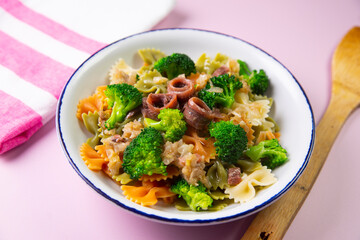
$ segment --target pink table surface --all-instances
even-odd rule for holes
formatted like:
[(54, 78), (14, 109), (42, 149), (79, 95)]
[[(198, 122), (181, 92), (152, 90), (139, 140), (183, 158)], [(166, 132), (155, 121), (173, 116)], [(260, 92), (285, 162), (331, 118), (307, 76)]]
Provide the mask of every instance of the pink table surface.
[[(58, 142), (54, 120), (47, 124), (26, 143), (0, 157), (0, 239), (156, 239), (240, 239), (253, 216), (224, 224), (210, 226), (190, 227), (167, 225), (146, 220), (124, 210), (99, 195), (86, 184), (75, 172), (66, 159)], [(305, 90), (312, 105), (317, 124), (329, 102), (331, 83), (331, 58), (336, 45), (350, 28), (360, 24), (360, 0), (335, 0), (297, 1), (276, 0), (272, 1), (232, 0), (217, 1), (201, 0), (178, 0), (175, 10), (154, 29), (173, 27), (185, 27), (206, 29), (225, 33), (246, 40), (267, 51), (285, 65), (295, 76)], [(323, 169), (309, 196), (283, 239), (289, 240), (320, 239), (332, 240), (343, 239), (360, 239), (359, 203), (360, 197), (360, 158), (358, 153), (360, 130), (360, 111), (356, 110), (348, 120), (338, 137)]]

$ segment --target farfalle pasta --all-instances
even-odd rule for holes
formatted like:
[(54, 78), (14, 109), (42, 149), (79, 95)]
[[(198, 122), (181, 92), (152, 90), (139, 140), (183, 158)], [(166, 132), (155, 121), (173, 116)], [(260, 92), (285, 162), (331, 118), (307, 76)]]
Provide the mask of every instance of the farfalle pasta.
[(153, 182), (159, 182), (165, 180), (171, 179), (180, 175), (180, 171), (179, 170), (176, 166), (171, 165), (166, 169), (167, 173), (166, 175), (159, 174), (145, 175), (144, 175), (139, 179), (140, 181)]
[(100, 135), (99, 137), (100, 132), (97, 130), (99, 130), (98, 121), (99, 116), (97, 112), (96, 111), (94, 112), (89, 112), (88, 114), (84, 113), (81, 115), (82, 117), (83, 122), (87, 130), (95, 136), (88, 138), (89, 139), (85, 142), (88, 144), (93, 148), (98, 144), (100, 140)]
[(228, 194), (230, 199), (234, 199), (235, 202), (244, 203), (245, 203), (251, 200), (255, 197), (256, 191), (255, 187), (261, 187), (268, 186), (274, 184), (277, 180), (273, 174), (272, 174), (270, 169), (267, 169), (264, 165), (262, 168), (255, 171), (249, 175), (245, 175), (240, 183), (235, 186), (231, 186), (225, 189), (225, 193)]
[(189, 128), (187, 133), (182, 137), (183, 142), (187, 144), (190, 144), (194, 146), (193, 153), (203, 156), (205, 162), (209, 163), (211, 159), (215, 159), (216, 154), (216, 150), (214, 146), (214, 140), (210, 138), (206, 139), (198, 136), (197, 131), (193, 128)]
[(158, 49), (151, 48), (147, 48), (145, 49), (139, 49), (138, 52), (139, 55), (144, 62), (144, 65), (147, 66), (151, 66), (156, 62), (162, 58), (166, 56), (167, 55)]
[(207, 172), (207, 177), (211, 186), (212, 187), (210, 188), (215, 190), (219, 188), (221, 189), (225, 189), (225, 187), (227, 187), (228, 180), (228, 176), (227, 171), (221, 162), (222, 161), (216, 160), (211, 167), (210, 166)]
[(159, 186), (153, 182), (149, 182), (143, 181), (141, 186), (134, 186), (122, 185), (121, 188), (126, 198), (132, 201), (142, 205), (145, 206), (149, 206), (154, 205), (157, 203), (158, 199), (164, 199), (162, 198), (168, 199), (176, 195), (172, 192), (171, 192), (169, 187), (165, 185)]
[[(262, 191), (278, 181), (271, 169), (279, 166), (287, 161), (286, 150), (280, 146), (280, 128), (269, 114), (274, 101), (265, 93), (269, 80), (263, 70), (250, 70), (244, 61), (219, 53), (212, 57), (204, 53), (195, 62), (185, 54), (175, 53), (169, 55), (157, 49), (148, 48), (138, 50), (138, 57), (144, 61), (140, 68), (134, 68), (121, 58), (109, 67), (108, 84), (94, 89), (94, 94), (78, 101), (76, 116), (91, 136), (80, 146), (79, 153), (85, 164), (92, 171), (102, 171), (119, 185), (125, 198), (146, 207), (154, 206), (160, 200), (181, 210), (208, 211), (216, 211), (225, 208), (230, 204), (245, 204), (255, 198), (258, 191)], [(262, 88), (253, 89), (260, 80)]]
[(166, 88), (168, 79), (161, 76), (161, 74), (156, 70), (149, 70), (144, 73), (138, 77), (139, 79), (134, 85), (139, 91), (147, 94), (150, 93), (157, 93), (155, 94), (162, 93), (166, 93)]
[(129, 84), (133, 85), (136, 81), (136, 77), (137, 73), (136, 70), (129, 66), (123, 59), (119, 59), (111, 68), (109, 72), (109, 76), (110, 84), (126, 83)]
[(102, 170), (104, 164), (105, 164), (108, 162), (106, 158), (103, 157), (89, 145), (86, 143), (84, 143), (80, 148), (80, 155), (90, 170), (97, 171)]
[(107, 106), (105, 99), (104, 91), (106, 87), (107, 86), (99, 86), (96, 90), (94, 94), (84, 99), (80, 100), (77, 106), (77, 111), (76, 115), (79, 120), (81, 120), (82, 116), (83, 113), (87, 114), (91, 112), (91, 113), (98, 112), (106, 108)]

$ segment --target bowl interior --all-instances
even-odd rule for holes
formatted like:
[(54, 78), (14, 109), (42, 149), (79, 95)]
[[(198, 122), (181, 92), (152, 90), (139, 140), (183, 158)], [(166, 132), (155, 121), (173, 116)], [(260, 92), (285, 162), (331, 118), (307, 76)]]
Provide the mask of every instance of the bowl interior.
[[(206, 31), (190, 29), (166, 29), (146, 32), (131, 36), (111, 44), (94, 54), (79, 67), (67, 83), (59, 100), (57, 115), (57, 128), (60, 141), (67, 156), (73, 167), (84, 180), (95, 190), (111, 201), (131, 211), (152, 219), (173, 223), (216, 223), (239, 218), (260, 210), (280, 197), (286, 190), (290, 188), (302, 172), (306, 165), (312, 149), (314, 134), (314, 122), (311, 107), (307, 98), (299, 84), (290, 72), (274, 58), (260, 49), (242, 40), (222, 34)], [(246, 204), (233, 204), (220, 211), (214, 212), (197, 212), (179, 211), (172, 207), (159, 204), (154, 207), (143, 207), (124, 198), (119, 186), (102, 173), (97, 173), (88, 169), (79, 155), (79, 149), (82, 143), (90, 136), (75, 116), (78, 101), (92, 94), (99, 85), (107, 84), (108, 71), (117, 59), (122, 58), (130, 65), (138, 65), (137, 50), (142, 48), (157, 48), (168, 54), (178, 52), (187, 54), (195, 61), (203, 52), (213, 57), (218, 53), (223, 53), (235, 59), (241, 59), (247, 62), (251, 69), (264, 69), (271, 81), (270, 92), (269, 96), (274, 99), (271, 115), (279, 125), (281, 129), (281, 144), (288, 151), (290, 161), (273, 171), (278, 180), (274, 185), (258, 192), (255, 198)]]

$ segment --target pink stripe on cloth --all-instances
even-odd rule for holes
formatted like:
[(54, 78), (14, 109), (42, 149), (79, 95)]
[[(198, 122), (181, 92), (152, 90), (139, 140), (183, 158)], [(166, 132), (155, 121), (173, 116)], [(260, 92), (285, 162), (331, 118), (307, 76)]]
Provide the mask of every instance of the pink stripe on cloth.
[(42, 126), (42, 120), (41, 116), (34, 111), (23, 103), (17, 99), (12, 97), (1, 91), (0, 92), (0, 97), (1, 101), (0, 108), (0, 154), (1, 154), (25, 142)]
[(36, 12), (24, 5), (20, 1), (14, 0), (0, 0), (0, 6), (9, 13), (20, 20), (43, 32), (52, 37), (68, 45), (77, 49), (91, 54), (95, 52), (106, 45), (81, 35), (52, 20), (41, 14)]
[(23, 79), (50, 93), (57, 98), (58, 98), (63, 87), (74, 71), (75, 70), (62, 64), (42, 54), (23, 44), (0, 30), (0, 64), (11, 70)]

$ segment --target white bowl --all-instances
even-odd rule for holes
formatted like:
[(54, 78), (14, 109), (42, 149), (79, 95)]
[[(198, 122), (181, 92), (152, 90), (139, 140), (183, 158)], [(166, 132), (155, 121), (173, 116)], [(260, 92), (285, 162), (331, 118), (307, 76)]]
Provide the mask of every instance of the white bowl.
[[(299, 177), (306, 166), (312, 151), (314, 140), (314, 119), (310, 104), (302, 88), (293, 75), (277, 60), (262, 50), (243, 40), (230, 36), (214, 32), (192, 29), (162, 29), (136, 34), (117, 41), (103, 48), (90, 57), (76, 70), (67, 83), (59, 99), (56, 117), (56, 125), (60, 142), (70, 163), (83, 180), (101, 195), (118, 205), (132, 212), (150, 219), (168, 223), (195, 225), (200, 224), (220, 223), (240, 218), (260, 210), (271, 204), (285, 193)], [(244, 204), (233, 204), (220, 211), (212, 212), (201, 212), (179, 211), (173, 207), (159, 204), (154, 207), (144, 207), (128, 200), (124, 196), (119, 186), (101, 172), (97, 173), (88, 169), (79, 155), (79, 149), (81, 145), (89, 136), (85, 129), (75, 116), (79, 100), (91, 95), (99, 85), (106, 84), (108, 70), (120, 57), (130, 64), (136, 61), (135, 54), (140, 48), (157, 48), (168, 54), (178, 52), (187, 54), (195, 61), (204, 52), (213, 57), (218, 53), (223, 53), (233, 58), (245, 60), (252, 69), (264, 69), (271, 81), (270, 93), (275, 103), (271, 114), (280, 126), (281, 130), (281, 144), (288, 151), (289, 161), (285, 164), (273, 171), (278, 180), (275, 184), (257, 193), (254, 199)]]

